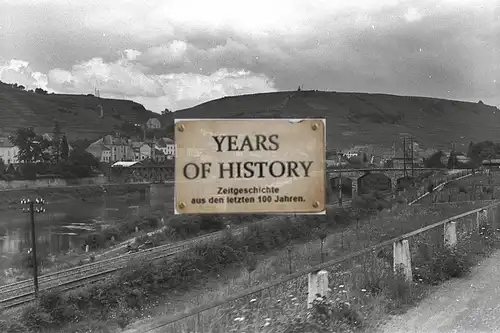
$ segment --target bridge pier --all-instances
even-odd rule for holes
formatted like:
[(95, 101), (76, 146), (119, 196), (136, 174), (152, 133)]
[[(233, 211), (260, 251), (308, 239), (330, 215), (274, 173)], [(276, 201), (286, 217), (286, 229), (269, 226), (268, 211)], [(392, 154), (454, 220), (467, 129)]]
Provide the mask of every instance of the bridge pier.
[(351, 195), (353, 201), (358, 195), (358, 182), (359, 178), (352, 178), (350, 177), (352, 184), (352, 193)]
[(153, 209), (158, 209), (167, 212), (173, 213), (174, 184), (173, 182), (171, 183), (164, 183), (150, 184), (148, 191), (148, 196), (149, 206)]
[(332, 189), (330, 177), (329, 176), (325, 169), (325, 183), (326, 189), (325, 193), (326, 197), (326, 201), (324, 202), (330, 203), (333, 197), (333, 189)]
[[(342, 182), (342, 178), (349, 179), (352, 181), (352, 199), (355, 199), (359, 194), (359, 185), (358, 180), (369, 173), (375, 173), (384, 174), (391, 182), (391, 189), (393, 194), (397, 194), (398, 183), (398, 179), (404, 178), (404, 168), (376, 168), (374, 169), (349, 169), (327, 170), (327, 176), (326, 178), (330, 188), (328, 193), (330, 194), (336, 191), (334, 184), (330, 179), (339, 178), (339, 186), (338, 191), (341, 191)], [(414, 176), (417, 177), (423, 173), (442, 171), (444, 169), (420, 168), (414, 168)], [(339, 198), (341, 198), (341, 193), (339, 193)]]
[(397, 176), (392, 175), (389, 177), (391, 182), (391, 188), (393, 194), (394, 192), (394, 195), (397, 191), (397, 180), (398, 180)]
[(140, 189), (139, 192), (140, 199), (141, 201), (145, 201), (147, 198), (149, 190), (148, 188), (142, 188), (144, 189)]

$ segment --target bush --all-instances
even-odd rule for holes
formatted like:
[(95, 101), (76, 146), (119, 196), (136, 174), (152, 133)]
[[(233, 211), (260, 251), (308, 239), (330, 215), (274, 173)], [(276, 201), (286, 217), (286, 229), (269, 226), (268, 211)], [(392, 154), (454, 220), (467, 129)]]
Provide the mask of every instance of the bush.
[[(50, 327), (54, 325), (61, 326), (65, 323), (79, 319), (91, 319), (109, 320), (113, 318), (118, 326), (123, 327), (128, 324), (126, 318), (146, 304), (149, 295), (157, 295), (168, 291), (188, 289), (201, 278), (216, 274), (233, 265), (243, 266), (248, 263), (248, 269), (255, 269), (255, 259), (258, 254), (285, 247), (295, 240), (307, 240), (315, 237), (313, 231), (320, 227), (334, 229), (338, 227), (338, 221), (329, 221), (323, 216), (308, 216), (278, 221), (274, 224), (260, 225), (253, 225), (243, 237), (234, 237), (229, 235), (215, 243), (201, 245), (187, 251), (174, 261), (168, 259), (154, 263), (134, 261), (116, 275), (100, 282), (76, 290), (61, 296), (52, 295), (43, 296), (40, 302), (26, 310), (20, 322), (30, 327)], [(188, 234), (194, 228), (200, 229), (202, 218), (191, 219), (179, 218), (173, 220), (172, 227), (178, 231), (185, 227)], [(121, 231), (125, 230), (135, 223), (144, 226), (158, 225), (158, 218), (145, 218), (123, 224)], [(117, 231), (90, 234), (88, 240), (97, 244), (104, 241)], [(349, 314), (349, 310), (342, 308), (340, 312), (344, 321), (350, 325), (360, 322), (355, 315)], [(349, 218), (349, 210), (337, 210), (336, 219), (347, 225)], [(221, 219), (202, 222), (208, 227), (221, 226)], [(65, 312), (60, 309), (71, 309)]]
[(37, 166), (33, 164), (21, 164), (19, 168), (19, 171), (23, 179), (28, 180), (36, 180)]
[(103, 233), (93, 232), (95, 233), (91, 233), (86, 236), (83, 243), (83, 247), (87, 246), (88, 245), (90, 249), (94, 250), (104, 248), (106, 245), (107, 241)]
[[(25, 251), (19, 254), (19, 257), (16, 256), (13, 261), (14, 262), (15, 262), (17, 267), (23, 269), (29, 270), (33, 269), (33, 254)], [(37, 259), (38, 269), (40, 270), (45, 267), (49, 267), (51, 263), (51, 262), (48, 257), (48, 253), (38, 252), (37, 253)]]
[(126, 220), (114, 226), (105, 228), (100, 232), (91, 233), (86, 235), (82, 246), (84, 249), (87, 244), (93, 250), (104, 248), (112, 244), (113, 239), (116, 241), (122, 240), (136, 231), (136, 227), (142, 230), (146, 230), (158, 228), (160, 225), (160, 218), (153, 216), (149, 216), (138, 219), (130, 220)]
[(347, 302), (342, 301), (338, 299), (334, 300), (327, 297), (322, 296), (318, 294), (316, 299), (312, 303), (311, 309), (307, 311), (307, 316), (304, 318), (297, 318), (285, 328), (285, 333), (293, 333), (312, 332), (316, 333), (337, 332), (351, 332), (362, 327), (362, 316)]
[(21, 315), (20, 320), (22, 324), (30, 330), (36, 332), (41, 331), (45, 328), (54, 327), (54, 321), (52, 317), (49, 313), (45, 312), (43, 308), (38, 307), (34, 306), (28, 306)]
[(24, 325), (21, 323), (17, 321), (8, 321), (0, 320), (0, 332), (7, 333), (29, 333), (29, 329)]

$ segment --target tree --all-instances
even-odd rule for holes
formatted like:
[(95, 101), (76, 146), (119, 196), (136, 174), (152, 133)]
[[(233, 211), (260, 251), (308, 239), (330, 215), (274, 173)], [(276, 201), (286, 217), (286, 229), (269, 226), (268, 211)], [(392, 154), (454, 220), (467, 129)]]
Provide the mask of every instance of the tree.
[(451, 169), (457, 166), (458, 162), (456, 155), (453, 151), (448, 158), (447, 167), (449, 169)]
[(59, 123), (55, 120), (53, 131), (53, 136), (51, 144), (52, 146), (53, 162), (57, 164), (60, 160), (61, 156), (61, 133), (62, 135), (61, 129)]
[(41, 88), (36, 88), (35, 91), (35, 93), (42, 94), (46, 95), (47, 93), (47, 91)]
[(424, 160), (424, 167), (429, 168), (444, 168), (446, 167), (441, 160), (444, 154), (442, 151), (438, 151), (432, 155), (427, 159)]
[(67, 160), (69, 156), (69, 145), (67, 139), (67, 138), (64, 134), (61, 141), (61, 155), (60, 155), (63, 160)]
[(7, 168), (5, 173), (12, 175), (14, 175), (16, 173), (16, 169), (14, 168), (13, 164), (9, 164)]
[(61, 161), (57, 167), (56, 172), (66, 178), (72, 178), (76, 177), (81, 178), (90, 176), (92, 173), (92, 168), (97, 168), (99, 165), (99, 161), (91, 154), (83, 150), (78, 149), (74, 149), (66, 160)]
[(37, 134), (31, 126), (27, 128), (22, 128), (18, 129), (14, 135), (10, 136), (9, 140), (11, 143), (19, 148), (18, 159), (20, 163), (30, 163), (45, 162), (49, 160), (51, 155), (47, 154), (47, 150), (50, 146), (50, 143), (41, 136)]
[(472, 159), (474, 143), (471, 140), (468, 147), (467, 156), (468, 157)]

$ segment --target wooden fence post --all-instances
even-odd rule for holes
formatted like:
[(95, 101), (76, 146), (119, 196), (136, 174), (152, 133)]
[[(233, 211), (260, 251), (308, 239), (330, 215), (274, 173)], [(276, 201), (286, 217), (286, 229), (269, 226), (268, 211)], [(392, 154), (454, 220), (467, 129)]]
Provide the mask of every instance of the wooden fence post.
[(486, 224), (488, 220), (488, 210), (484, 209), (476, 213), (476, 223), (477, 231), (479, 231), (481, 226), (484, 224)]
[(320, 294), (322, 296), (327, 296), (328, 286), (328, 273), (325, 269), (317, 272), (311, 273), (308, 274), (308, 301), (307, 308), (312, 308), (313, 301), (317, 298), (317, 294)]
[(457, 240), (456, 228), (456, 224), (455, 220), (450, 222), (444, 224), (444, 240), (445, 246), (452, 247), (456, 246)]
[(393, 269), (395, 273), (401, 272), (403, 274), (403, 278), (407, 281), (411, 283), (412, 277), (411, 256), (409, 246), (409, 240), (401, 240), (393, 243)]

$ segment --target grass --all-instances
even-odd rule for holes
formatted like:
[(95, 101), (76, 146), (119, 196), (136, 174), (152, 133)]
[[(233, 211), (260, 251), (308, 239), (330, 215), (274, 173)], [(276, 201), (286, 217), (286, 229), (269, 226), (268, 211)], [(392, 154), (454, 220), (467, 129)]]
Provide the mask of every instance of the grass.
[(329, 268), (329, 295), (316, 300), (312, 309), (306, 309), (307, 297), (307, 275), (272, 288), (253, 294), (213, 310), (209, 310), (197, 317), (163, 328), (163, 332), (187, 332), (196, 328), (212, 333), (233, 332), (294, 333), (305, 332), (316, 333), (337, 332), (341, 333), (358, 331), (373, 332), (392, 314), (398, 314), (416, 304), (432, 291), (433, 286), (450, 279), (463, 277), (479, 259), (488, 255), (498, 248), (500, 239), (488, 226), (484, 226), (479, 230), (471, 231), (475, 221), (474, 217), (464, 219), (458, 226), (459, 246), (453, 250), (442, 246), (442, 242), (436, 243), (437, 237), (441, 237), (438, 228), (410, 239), (413, 271), (413, 283), (407, 284), (400, 276), (393, 274), (392, 265), (386, 258), (390, 248), (375, 253), (371, 253)]
[[(162, 214), (157, 211), (149, 211), (143, 211), (141, 216), (129, 216), (123, 220), (115, 221), (109, 221), (110, 225), (97, 232), (91, 232), (84, 235), (85, 239), (81, 248), (73, 249), (64, 254), (54, 254), (40, 249), (37, 254), (39, 268), (41, 275), (82, 265), (90, 261), (92, 261), (106, 250), (115, 246), (121, 241), (129, 240), (135, 236), (140, 236), (149, 231), (160, 229), (161, 224)], [(31, 277), (32, 263), (32, 258), (30, 254), (24, 252), (16, 254), (11, 260), (12, 265), (6, 276), (0, 277), (0, 284), (11, 283)], [(86, 252), (84, 246), (88, 244), (91, 252)]]
[[(362, 221), (357, 223), (354, 234), (351, 228), (341, 228), (341, 231), (333, 234), (334, 238), (328, 237), (325, 246), (328, 250), (328, 254), (332, 254), (339, 255), (344, 252), (354, 250), (359, 246), (367, 246), (372, 239), (377, 242), (387, 237), (391, 238), (403, 232), (415, 229), (423, 219), (414, 212), (412, 216), (417, 215), (417, 220), (402, 219), (401, 212), (394, 211), (389, 215), (383, 215), (389, 213), (378, 213), (379, 217), (375, 220), (371, 219), (368, 223)], [(289, 241), (294, 239), (299, 242), (311, 238), (311, 231), (316, 234), (317, 227), (322, 226), (326, 221), (311, 220), (307, 217), (300, 217), (295, 221), (294, 225), (299, 226), (295, 231), (291, 231), (290, 235), (283, 234), (283, 222), (277, 221), (275, 226), (270, 225), (263, 227), (253, 229), (251, 233), (253, 239), (249, 238), (245, 239), (243, 245), (237, 246), (230, 246), (230, 248), (244, 248), (245, 245), (258, 254), (264, 257), (273, 251), (278, 251), (289, 243)], [(248, 259), (249, 253), (245, 251), (236, 251), (237, 255), (244, 256), (234, 262), (229, 261), (229, 264), (224, 258), (224, 253), (222, 258), (208, 258), (209, 262), (220, 262), (216, 265), (215, 272), (213, 267), (209, 268), (207, 276), (213, 276), (225, 267), (229, 269), (233, 269), (235, 279), (232, 283), (233, 287), (226, 290), (234, 292), (234, 288), (243, 288), (248, 287), (248, 284), (242, 284), (241, 277), (241, 267), (247, 263), (247, 267), (243, 268), (248, 272)], [(262, 265), (257, 265), (251, 275), (247, 275), (243, 280), (251, 284), (267, 281), (281, 274), (286, 274), (288, 266), (286, 259), (286, 263), (277, 261), (270, 263), (265, 270), (266, 274), (256, 274)], [(439, 221), (441, 215), (457, 211), (456, 207), (442, 207), (433, 207), (429, 212)], [(330, 224), (330, 231), (336, 230), (347, 222), (347, 216), (342, 214), (336, 214)], [(312, 257), (307, 257), (304, 255), (293, 260), (294, 269), (300, 266), (302, 262), (309, 264), (316, 262), (320, 256)], [(174, 312), (184, 309), (185, 298), (180, 304), (173, 304), (169, 311)], [(141, 300), (141, 307), (143, 310), (155, 302), (153, 299)], [(307, 252), (319, 252), (312, 242), (305, 246), (310, 248)], [(213, 299), (214, 294), (203, 299), (197, 298), (198, 302), (205, 303)], [(163, 292), (166, 292), (170, 300), (175, 291), (168, 288)], [(472, 209), (473, 205), (459, 207), (460, 212)], [(395, 217), (387, 225), (383, 222), (385, 217)], [(192, 280), (188, 279), (195, 285), (202, 284), (207, 281)], [(214, 288), (216, 295), (221, 295), (220, 289)], [(214, 249), (208, 249), (204, 256)], [(189, 262), (193, 259), (188, 253)], [(337, 244), (341, 246), (331, 245), (331, 242)], [(368, 231), (362, 226), (368, 226)], [(301, 253), (304, 251), (299, 249), (297, 252)], [(285, 230), (290, 227), (287, 223)], [(187, 282), (183, 279), (181, 284)], [(354, 248), (352, 244), (357, 244)], [(215, 250), (215, 253), (221, 253)], [(171, 271), (169, 274), (175, 274)], [(285, 235), (285, 239), (281, 238)], [(208, 260), (204, 257), (204, 261)], [(304, 225), (308, 227), (303, 228)], [(123, 284), (118, 282), (119, 285)]]
[[(56, 117), (70, 140), (87, 138), (95, 139), (111, 131), (116, 130), (116, 126), (120, 126), (125, 119), (135, 123), (145, 123), (149, 118), (159, 116), (155, 113), (145, 110), (143, 106), (131, 101), (107, 99), (83, 95), (67, 95), (53, 94), (43, 95), (22, 91), (0, 82), (0, 120), (3, 125), (2, 132), (9, 133), (14, 133), (18, 126), (23, 127), (33, 126), (41, 134), (52, 131)], [(97, 109), (98, 104), (102, 104), (104, 111), (104, 119), (100, 118)], [(112, 116), (113, 107), (120, 113), (121, 120)]]
[[(91, 253), (86, 253), (81, 249), (73, 250), (63, 255), (52, 255), (48, 253), (40, 254), (39, 263), (43, 274), (79, 266), (85, 263), (92, 261), (97, 257), (102, 260), (118, 254), (113, 248), (120, 241), (124, 242), (127, 236), (134, 236), (136, 245), (141, 245), (147, 242), (153, 246), (157, 246), (187, 239), (223, 229), (228, 225), (249, 225), (265, 215), (242, 215), (204, 216), (173, 216), (167, 219), (164, 226), (152, 235), (148, 235), (147, 231), (156, 229), (158, 225), (149, 226), (144, 224), (148, 219), (129, 219), (112, 228), (105, 229), (101, 232), (92, 233), (87, 235), (87, 241), (90, 246)], [(21, 280), (30, 276), (30, 266), (31, 258), (26, 254), (17, 259), (18, 267), (13, 267), (2, 280), (5, 284)], [(108, 248), (112, 248), (105, 255), (100, 250)], [(135, 233), (135, 227), (139, 227), (140, 233)], [(127, 252), (126, 247), (121, 252)]]
[[(476, 200), (491, 200), (496, 198), (500, 198), (500, 174), (493, 173), (491, 176), (481, 174), (470, 176), (469, 177), (451, 182), (444, 187), (442, 191), (437, 192), (433, 194), (433, 202), (442, 202)], [(479, 186), (482, 185), (489, 185), (490, 181), (493, 188), (492, 190), (487, 186)]]
[[(204, 216), (194, 215), (188, 217), (184, 216), (165, 216), (159, 211), (141, 211), (141, 216), (136, 217), (130, 216), (122, 220), (110, 222), (110, 226), (99, 231), (86, 234), (86, 238), (82, 248), (74, 249), (64, 254), (55, 255), (47, 252), (38, 252), (38, 264), (42, 275), (75, 267), (97, 260), (111, 259), (115, 256), (129, 252), (124, 243), (132, 244), (134, 248), (149, 242), (152, 246), (158, 246), (173, 243), (216, 231), (225, 229), (226, 225), (239, 226), (245, 226), (265, 217), (265, 215), (254, 215)], [(32, 259), (26, 252), (18, 255), (11, 260), (14, 264), (4, 276), (0, 277), (0, 284), (12, 283), (26, 279), (31, 277)], [(85, 244), (89, 244), (90, 252), (85, 252)]]
[[(228, 97), (215, 100), (187, 109), (177, 111), (173, 114), (161, 116), (165, 123), (173, 123), (173, 118), (261, 118), (280, 117), (293, 118), (316, 117), (327, 119), (327, 146), (331, 149), (350, 147), (354, 144), (376, 143), (387, 148), (392, 147), (393, 142), (400, 142), (400, 133), (407, 132), (422, 146), (448, 150), (450, 141), (456, 141), (459, 148), (464, 143), (463, 150), (466, 150), (470, 141), (477, 142), (494, 139), (498, 130), (498, 114), (493, 113), (495, 107), (472, 103), (430, 98), (361, 93), (309, 91), (295, 92), (289, 91)], [(291, 93), (295, 93), (282, 110), (274, 111)]]
[[(241, 270), (249, 270), (244, 264), (249, 253), (243, 250), (245, 245), (259, 257), (258, 264), (249, 276), (235, 273), (235, 279), (228, 291), (234, 292), (236, 288), (246, 288), (251, 284), (256, 284), (273, 279), (287, 273), (288, 266), (283, 259), (270, 261), (266, 260), (265, 266), (261, 263), (265, 255), (275, 251), (288, 252), (282, 249), (287, 245), (284, 229), (274, 226), (252, 232), (253, 237), (244, 239), (243, 242), (233, 239), (229, 239), (212, 247), (202, 247), (189, 253), (176, 264), (143, 266), (137, 263), (115, 280), (93, 287), (89, 287), (64, 297), (63, 308), (78, 308), (82, 313), (82, 320), (98, 315), (89, 309), (102, 309), (103, 304), (98, 303), (110, 298), (97, 300), (96, 291), (122, 299), (120, 295), (133, 293), (135, 301), (134, 316), (140, 316), (143, 307), (151, 301), (145, 295), (162, 294), (170, 299), (189, 286), (203, 284), (202, 275), (205, 279), (211, 276), (216, 279), (217, 274), (223, 275), (226, 269)], [(414, 217), (412, 212), (399, 212), (399, 218), (386, 224), (382, 219), (372, 219), (371, 223), (363, 223), (355, 233), (345, 228), (338, 231), (327, 238), (325, 247), (330, 255), (334, 252), (336, 256), (368, 245), (373, 241), (377, 242), (390, 235), (384, 232), (377, 234), (384, 227), (394, 233), (404, 232), (405, 228), (418, 227), (422, 224), (423, 216)], [(311, 265), (319, 260), (317, 244), (313, 242), (306, 245), (297, 244), (294, 253), (293, 267), (298, 270), (301, 265)], [(306, 221), (298, 219), (293, 227), (288, 224), (286, 230), (299, 236), (297, 240), (310, 238), (311, 231), (320, 221)], [(115, 320), (114, 311), (119, 311), (121, 305), (112, 300), (113, 306), (107, 302), (106, 308), (111, 311), (98, 318), (105, 321)], [(429, 210), (427, 217), (433, 216), (437, 219), (446, 211), (452, 211), (456, 214), (457, 208), (436, 207)], [(170, 304), (166, 309), (169, 313), (186, 309), (184, 304)], [(212, 299), (216, 295), (221, 295), (221, 289), (198, 300), (201, 304)], [(33, 314), (46, 316), (46, 312), (35, 306), (38, 312)], [(338, 230), (341, 220), (337, 217), (337, 224), (331, 226)], [(72, 331), (72, 326), (63, 328), (63, 332)], [(459, 207), (459, 211), (472, 209), (469, 207)], [(123, 289), (126, 284), (131, 283), (130, 288)], [(113, 286), (120, 286), (118, 294)], [(152, 278), (155, 282), (145, 282)], [(374, 236), (381, 237), (378, 241)], [(308, 229), (303, 227), (309, 225)], [(202, 271), (196, 273), (197, 269)], [(192, 269), (196, 270), (188, 273)]]
[[(497, 108), (486, 105), (430, 98), (400, 96), (377, 94), (306, 91), (295, 93), (282, 110), (275, 111), (292, 92), (281, 92), (236, 96), (214, 100), (194, 107), (163, 116), (146, 110), (142, 105), (130, 101), (107, 99), (83, 95), (65, 95), (55, 94), (43, 95), (22, 91), (0, 82), (0, 119), (5, 133), (12, 133), (20, 126), (34, 126), (39, 133), (52, 131), (55, 116), (71, 140), (85, 138), (96, 139), (104, 134), (117, 129), (125, 119), (135, 123), (145, 123), (149, 117), (157, 117), (172, 130), (173, 118), (256, 118), (285, 117), (289, 118), (322, 117), (327, 118), (327, 146), (332, 148), (349, 147), (353, 144), (360, 144), (376, 142), (387, 148), (391, 147), (394, 141), (399, 142), (401, 132), (410, 133), (422, 146), (449, 149), (449, 141), (456, 141), (459, 148), (463, 143), (466, 148), (470, 140), (477, 142), (495, 138), (498, 129), (498, 115), (493, 112)], [(97, 110), (99, 102), (104, 106), (104, 118), (100, 119)], [(112, 115), (113, 107), (119, 112), (121, 120)], [(443, 129), (454, 129), (449, 132)]]

